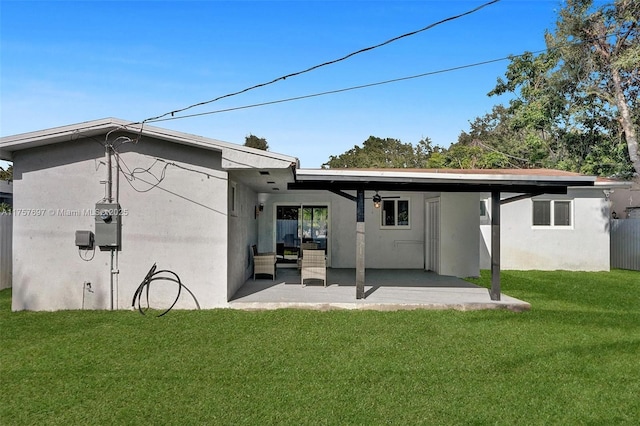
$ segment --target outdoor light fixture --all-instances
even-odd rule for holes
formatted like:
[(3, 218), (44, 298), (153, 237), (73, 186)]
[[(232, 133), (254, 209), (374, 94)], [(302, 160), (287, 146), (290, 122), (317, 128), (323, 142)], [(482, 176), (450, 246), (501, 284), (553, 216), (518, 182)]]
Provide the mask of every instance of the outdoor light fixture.
[(263, 203), (259, 203), (261, 204), (255, 206), (254, 214), (254, 218), (257, 219), (259, 215), (263, 212), (264, 208), (264, 204)]
[(380, 208), (380, 204), (382, 199), (380, 195), (376, 192), (372, 199), (374, 204), (375, 209), (376, 208)]

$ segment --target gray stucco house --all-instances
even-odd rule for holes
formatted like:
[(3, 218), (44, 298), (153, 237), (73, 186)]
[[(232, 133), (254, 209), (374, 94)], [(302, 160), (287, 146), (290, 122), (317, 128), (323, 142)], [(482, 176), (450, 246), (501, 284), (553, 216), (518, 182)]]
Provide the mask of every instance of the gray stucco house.
[[(545, 206), (531, 217), (532, 195), (547, 194), (550, 202), (567, 193), (570, 187), (594, 187), (595, 177), (557, 171), (341, 170), (302, 169), (297, 158), (197, 136), (111, 118), (0, 138), (0, 158), (14, 163), (13, 281), (13, 310), (103, 309), (128, 309), (132, 296), (153, 263), (178, 274), (203, 308), (227, 307), (232, 296), (252, 275), (251, 246), (256, 245), (259, 252), (276, 252), (279, 268), (295, 267), (301, 243), (312, 242), (325, 251), (329, 268), (354, 268), (363, 281), (365, 268), (404, 269), (427, 269), (439, 274), (462, 277), (479, 275), (483, 246), (500, 244), (499, 215), (487, 216), (486, 212), (499, 211), (502, 204), (521, 203), (518, 213), (533, 231), (558, 236), (558, 230), (543, 223), (531, 226), (531, 218), (544, 217)], [(571, 265), (575, 270), (597, 258), (608, 259), (608, 247), (600, 247), (608, 211), (600, 189), (580, 192), (587, 195), (553, 210), (563, 218), (562, 232), (594, 232), (597, 249)], [(152, 293), (152, 302), (162, 305), (175, 296), (175, 286), (158, 284)], [(480, 231), (482, 224), (498, 227), (488, 243)], [(194, 301), (185, 293), (176, 307), (195, 308)], [(478, 207), (489, 199), (485, 215)], [(499, 298), (499, 280), (492, 294)], [(578, 246), (580, 237), (567, 239)], [(577, 207), (586, 206), (584, 215)]]

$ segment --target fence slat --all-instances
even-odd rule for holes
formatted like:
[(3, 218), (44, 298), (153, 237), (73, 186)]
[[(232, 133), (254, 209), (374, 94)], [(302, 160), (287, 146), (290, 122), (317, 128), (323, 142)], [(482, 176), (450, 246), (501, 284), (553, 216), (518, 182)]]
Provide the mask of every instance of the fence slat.
[(611, 245), (610, 249), (611, 261), (611, 267), (615, 268), (635, 270), (640, 270), (640, 219), (611, 219)]

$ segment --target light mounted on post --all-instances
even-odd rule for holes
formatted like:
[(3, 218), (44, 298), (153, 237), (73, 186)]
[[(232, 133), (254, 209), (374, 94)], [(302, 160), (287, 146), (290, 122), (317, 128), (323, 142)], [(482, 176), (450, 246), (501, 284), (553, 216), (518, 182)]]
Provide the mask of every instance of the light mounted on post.
[(375, 208), (380, 208), (380, 204), (382, 199), (380, 195), (376, 192), (376, 193), (372, 198), (373, 203)]

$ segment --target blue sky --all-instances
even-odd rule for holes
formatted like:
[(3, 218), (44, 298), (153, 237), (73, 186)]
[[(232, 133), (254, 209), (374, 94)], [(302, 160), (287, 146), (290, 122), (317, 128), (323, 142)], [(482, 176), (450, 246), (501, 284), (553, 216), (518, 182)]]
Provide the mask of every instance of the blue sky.
[[(0, 135), (4, 136), (107, 117), (138, 121), (230, 93), (323, 63), (477, 7), (487, 0), (369, 1), (47, 1), (5, 1), (1, 3)], [(157, 123), (153, 125), (241, 144), (249, 133), (266, 138), (272, 151), (299, 157), (302, 167), (315, 167), (361, 143), (370, 136), (395, 138), (415, 144), (425, 136), (440, 146), (449, 146), (475, 117), (482, 116), (507, 98), (486, 97), (500, 76), (504, 75), (508, 61), (501, 62), (358, 90), (273, 105)], [(544, 49), (544, 30), (553, 28), (561, 0), (503, 0), (474, 13), (335, 64), (186, 112), (197, 113), (254, 104), (405, 77)]]

